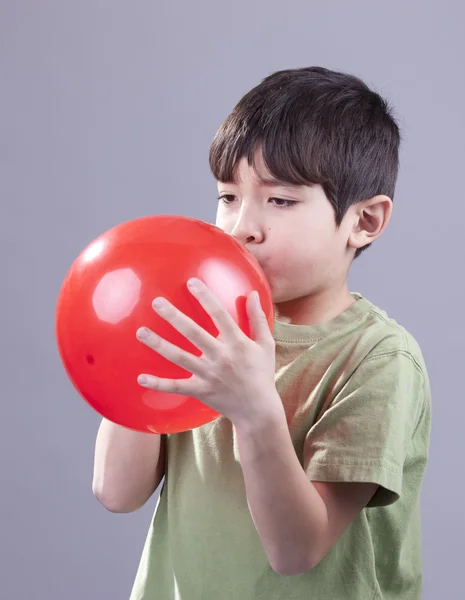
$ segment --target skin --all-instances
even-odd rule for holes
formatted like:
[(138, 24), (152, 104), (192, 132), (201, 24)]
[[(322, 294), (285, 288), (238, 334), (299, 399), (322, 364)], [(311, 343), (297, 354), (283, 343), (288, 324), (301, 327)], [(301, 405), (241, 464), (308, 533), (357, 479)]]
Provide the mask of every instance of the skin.
[[(275, 386), (275, 343), (256, 295), (251, 293), (246, 303), (251, 326), (252, 339), (245, 336), (218, 300), (201, 281), (193, 280), (192, 294), (211, 316), (221, 334), (215, 339), (164, 299), (159, 306), (154, 301), (154, 309), (202, 351), (201, 357), (194, 356), (167, 342), (145, 327), (138, 330), (137, 335), (141, 342), (193, 374), (191, 378), (182, 380), (165, 380), (143, 373), (139, 378), (140, 385), (152, 389), (195, 396), (230, 420), (236, 429), (249, 509), (271, 566), (278, 574), (291, 575), (306, 572), (317, 565), (373, 496), (377, 488), (375, 484), (310, 482), (297, 458), (288, 429), (284, 408)], [(288, 186), (271, 180), (261, 157), (257, 155), (255, 169), (242, 160), (238, 165), (234, 183), (218, 182), (219, 201), (216, 225), (236, 237), (256, 257), (269, 281), (274, 301), (280, 315), (295, 324), (310, 324), (328, 321), (346, 310), (354, 301), (347, 288), (347, 275), (356, 249), (374, 241), (382, 234), (390, 218), (393, 203), (385, 196), (378, 196), (350, 207), (339, 229), (335, 224), (333, 209), (320, 186)]]
[(334, 211), (321, 186), (294, 186), (273, 184), (263, 185), (260, 180), (273, 179), (259, 154), (256, 159), (256, 172), (243, 158), (238, 165), (235, 184), (218, 182), (219, 202), (216, 221), (217, 226), (236, 237), (255, 256), (265, 273), (272, 289), (274, 301), (280, 313), (296, 324), (312, 324), (330, 320), (348, 308), (353, 301), (347, 285), (347, 277), (356, 250), (374, 241), (382, 234), (391, 216), (392, 202), (387, 196), (379, 196), (352, 206), (346, 214), (340, 227), (336, 228)]

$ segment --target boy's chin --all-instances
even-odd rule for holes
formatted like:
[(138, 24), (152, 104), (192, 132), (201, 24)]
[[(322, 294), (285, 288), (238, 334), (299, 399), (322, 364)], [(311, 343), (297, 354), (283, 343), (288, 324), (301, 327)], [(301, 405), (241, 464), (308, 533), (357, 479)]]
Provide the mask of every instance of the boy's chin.
[(277, 305), (275, 303), (274, 308), (274, 315), (275, 321), (277, 321), (281, 323), (285, 323), (289, 324), (292, 322), (291, 318), (285, 316), (281, 314)]

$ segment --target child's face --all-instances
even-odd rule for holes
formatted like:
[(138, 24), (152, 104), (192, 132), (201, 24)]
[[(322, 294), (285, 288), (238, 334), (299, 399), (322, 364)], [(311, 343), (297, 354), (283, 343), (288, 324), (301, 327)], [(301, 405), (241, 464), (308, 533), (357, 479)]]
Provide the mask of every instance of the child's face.
[[(248, 165), (245, 158), (238, 164), (236, 182), (232, 184), (217, 183), (220, 197), (216, 221), (217, 226), (236, 237), (258, 260), (269, 282), (275, 304), (307, 299), (312, 296), (340, 290), (344, 285), (353, 254), (347, 246), (350, 225), (343, 223), (338, 230), (336, 226), (334, 211), (321, 186), (301, 186), (295, 187), (271, 181), (265, 185), (260, 181), (254, 168)], [(272, 178), (261, 159), (257, 157), (256, 168), (262, 179)]]

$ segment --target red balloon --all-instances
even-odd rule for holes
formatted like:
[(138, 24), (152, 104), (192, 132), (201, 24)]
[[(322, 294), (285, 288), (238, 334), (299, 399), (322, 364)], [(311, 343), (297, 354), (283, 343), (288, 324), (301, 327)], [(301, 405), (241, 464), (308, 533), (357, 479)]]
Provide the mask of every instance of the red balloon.
[(159, 295), (166, 298), (215, 337), (218, 332), (210, 317), (186, 288), (188, 278), (196, 277), (203, 281), (219, 299), (244, 333), (250, 337), (249, 325), (245, 307), (246, 297), (252, 290), (258, 290), (271, 331), (273, 327), (274, 314), (270, 288), (262, 270), (252, 255), (233, 237), (213, 225), (187, 217), (171, 216), (155, 216), (136, 219), (119, 225), (102, 234), (83, 250), (68, 271), (59, 293), (56, 312), (56, 336), (60, 356), (70, 380), (81, 395), (99, 414), (113, 422), (134, 430), (155, 433), (174, 433), (192, 429), (214, 420), (219, 414), (195, 398), (144, 389), (137, 382), (138, 374), (149, 373), (164, 378), (187, 378), (192, 374), (175, 365), (144, 345), (135, 338), (139, 326), (147, 326), (165, 339), (198, 356), (202, 353), (152, 309), (152, 300)]

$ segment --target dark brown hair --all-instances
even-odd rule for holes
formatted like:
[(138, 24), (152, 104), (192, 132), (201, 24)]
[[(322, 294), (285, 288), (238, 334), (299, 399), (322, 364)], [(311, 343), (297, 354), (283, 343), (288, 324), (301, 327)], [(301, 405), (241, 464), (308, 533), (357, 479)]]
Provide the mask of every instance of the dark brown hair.
[[(290, 184), (301, 185), (321, 184), (334, 209), (336, 225), (340, 225), (347, 210), (354, 203), (382, 194), (393, 199), (398, 171), (400, 132), (387, 101), (355, 76), (318, 67), (310, 67), (279, 71), (267, 77), (240, 100), (218, 131), (211, 145), (209, 158), (211, 171), (217, 180), (226, 183), (233, 182), (236, 168), (242, 158), (247, 157), (249, 165), (254, 165), (256, 150), (260, 148), (267, 168), (273, 176)], [(356, 252), (357, 257), (368, 245)]]

